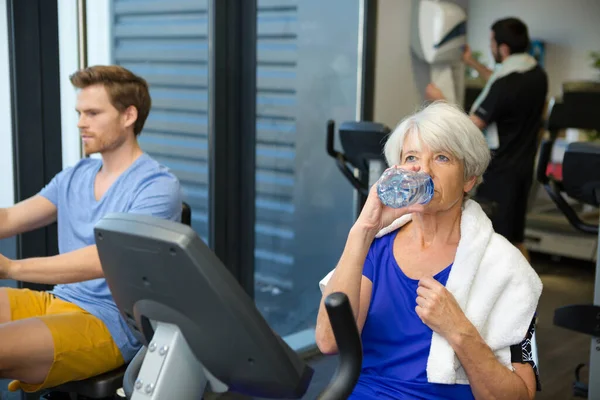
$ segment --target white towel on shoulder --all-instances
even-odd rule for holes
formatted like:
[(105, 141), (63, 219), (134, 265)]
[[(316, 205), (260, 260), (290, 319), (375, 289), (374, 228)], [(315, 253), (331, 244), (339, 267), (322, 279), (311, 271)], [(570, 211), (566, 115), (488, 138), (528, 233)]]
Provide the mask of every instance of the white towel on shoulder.
[[(446, 287), (454, 296), (466, 316), (477, 329), (502, 365), (512, 369), (510, 346), (519, 343), (524, 339), (535, 312), (542, 289), (541, 280), (517, 248), (493, 230), (491, 222), (478, 203), (469, 199), (464, 205), (461, 220), (461, 235), (454, 262), (449, 275)], [(468, 384), (468, 378), (452, 348), (444, 338), (434, 331), (427, 366), (428, 381), (432, 383), (451, 384)], [(411, 220), (411, 215), (404, 215), (376, 235), (380, 237), (399, 228)], [(318, 283), (322, 292), (334, 271), (332, 271)]]

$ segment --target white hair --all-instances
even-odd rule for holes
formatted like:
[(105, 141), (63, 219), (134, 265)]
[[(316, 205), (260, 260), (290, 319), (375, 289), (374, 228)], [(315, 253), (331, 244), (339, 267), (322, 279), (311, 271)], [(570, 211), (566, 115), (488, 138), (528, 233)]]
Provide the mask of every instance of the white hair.
[(409, 133), (415, 133), (419, 135), (420, 140), (424, 143), (433, 151), (445, 151), (462, 161), (464, 168), (464, 175), (465, 181), (475, 177), (477, 178), (472, 190), (468, 193), (465, 199), (474, 192), (476, 187), (482, 182), (482, 176), (488, 166), (491, 156), (487, 143), (481, 130), (475, 125), (464, 111), (457, 106), (443, 101), (436, 101), (417, 112), (403, 119), (390, 135), (384, 147), (384, 152), (388, 165), (401, 165), (403, 143)]

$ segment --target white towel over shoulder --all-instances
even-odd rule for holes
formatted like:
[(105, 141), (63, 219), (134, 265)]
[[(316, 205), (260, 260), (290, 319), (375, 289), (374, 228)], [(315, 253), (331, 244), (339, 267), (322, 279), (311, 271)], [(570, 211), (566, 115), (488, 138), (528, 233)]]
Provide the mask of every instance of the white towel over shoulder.
[[(450, 272), (446, 287), (454, 296), (466, 316), (477, 329), (500, 362), (508, 368), (512, 368), (510, 346), (519, 343), (524, 339), (535, 312), (542, 289), (541, 280), (517, 248), (493, 230), (491, 222), (478, 203), (469, 199), (465, 204), (461, 220), (461, 236), (452, 268)], [(427, 365), (428, 381), (432, 383), (453, 384), (468, 384), (467, 376), (453, 350), (446, 340), (434, 332)], [(404, 215), (376, 235), (380, 237), (399, 228), (411, 220), (411, 215)], [(332, 271), (318, 283), (323, 291), (333, 272)]]

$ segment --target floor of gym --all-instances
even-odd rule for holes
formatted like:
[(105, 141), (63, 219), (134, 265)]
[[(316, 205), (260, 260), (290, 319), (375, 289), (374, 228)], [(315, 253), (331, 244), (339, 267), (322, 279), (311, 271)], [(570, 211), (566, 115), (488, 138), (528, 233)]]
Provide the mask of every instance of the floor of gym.
[[(578, 364), (588, 361), (591, 344), (590, 337), (553, 326), (552, 322), (554, 309), (563, 305), (582, 303), (591, 303), (593, 299), (594, 273), (594, 264), (567, 259), (555, 260), (543, 255), (533, 255), (532, 263), (543, 280), (544, 288), (539, 308), (539, 320), (537, 337), (542, 385), (542, 392), (538, 393), (537, 400), (558, 399), (576, 399), (572, 394), (572, 386), (574, 379), (574, 370)], [(304, 398), (315, 399), (320, 391), (324, 389), (335, 370), (337, 358), (319, 356), (313, 358), (310, 363), (316, 371), (310, 387)], [(6, 392), (7, 381), (0, 381), (0, 400), (19, 400), (19, 394)], [(230, 394), (208, 396), (206, 400), (248, 400), (247, 397)], [(582, 373), (587, 383), (587, 368), (583, 368)]]

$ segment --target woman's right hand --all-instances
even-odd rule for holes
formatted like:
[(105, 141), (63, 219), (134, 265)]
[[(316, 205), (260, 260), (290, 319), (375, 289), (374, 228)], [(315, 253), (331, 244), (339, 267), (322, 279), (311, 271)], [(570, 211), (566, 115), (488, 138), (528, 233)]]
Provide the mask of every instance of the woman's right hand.
[(419, 204), (401, 208), (392, 208), (387, 206), (382, 203), (377, 192), (378, 181), (370, 189), (368, 196), (360, 214), (355, 223), (354, 226), (367, 231), (373, 238), (382, 229), (388, 226), (394, 221), (404, 215), (416, 212), (423, 212), (424, 206)]

